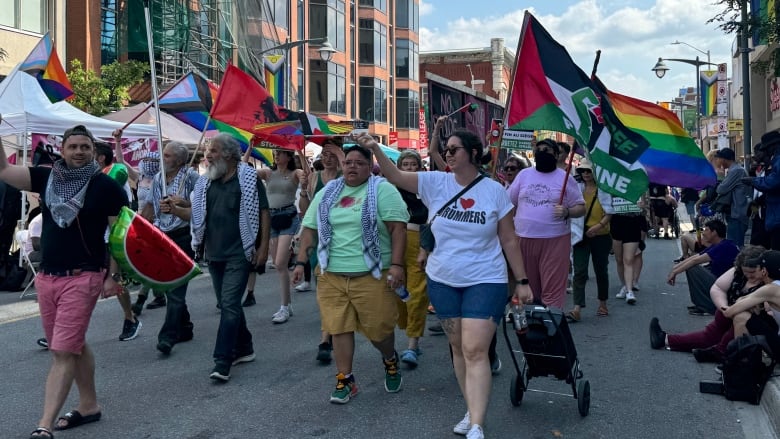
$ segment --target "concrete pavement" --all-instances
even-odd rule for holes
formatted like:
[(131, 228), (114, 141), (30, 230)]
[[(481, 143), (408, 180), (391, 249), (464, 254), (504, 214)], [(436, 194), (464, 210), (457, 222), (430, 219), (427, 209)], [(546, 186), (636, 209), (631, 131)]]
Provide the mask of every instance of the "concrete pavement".
[[(103, 437), (126, 438), (236, 438), (253, 437), (292, 438), (452, 438), (451, 428), (466, 410), (451, 371), (444, 337), (424, 337), (419, 368), (404, 372), (404, 390), (397, 394), (387, 394), (382, 387), (383, 372), (378, 353), (360, 336), (356, 337), (355, 371), (361, 395), (343, 407), (326, 402), (335, 384), (335, 366), (318, 366), (314, 360), (320, 330), (314, 293), (294, 293), (294, 315), (288, 323), (274, 326), (269, 320), (278, 307), (278, 279), (273, 270), (257, 279), (258, 305), (246, 309), (248, 324), (254, 336), (257, 361), (233, 367), (231, 381), (223, 386), (208, 380), (218, 317), (208, 275), (191, 282), (188, 298), (195, 327), (195, 340), (176, 346), (170, 357), (163, 357), (155, 351), (156, 335), (164, 316), (163, 310), (145, 310), (141, 317), (144, 326), (137, 340), (118, 342), (122, 313), (113, 298), (98, 303), (87, 338), (96, 354), (98, 394), (104, 417), (100, 422), (54, 434), (58, 439)], [(589, 282), (583, 320), (571, 326), (585, 378), (591, 382), (592, 399), (589, 417), (580, 417), (573, 397), (527, 392), (520, 407), (511, 407), (508, 396), (514, 372), (508, 348), (501, 335), (498, 346), (504, 369), (494, 379), (485, 430), (487, 437), (652, 438), (776, 438), (766, 410), (777, 419), (777, 378), (767, 389), (761, 406), (730, 402), (723, 397), (698, 393), (698, 381), (718, 378), (711, 364), (697, 364), (691, 355), (649, 349), (648, 321), (658, 315), (665, 330), (680, 332), (702, 328), (709, 319), (687, 315), (688, 293), (683, 277), (675, 288), (665, 284), (666, 273), (679, 252), (675, 241), (649, 240), (637, 306), (631, 306), (613, 298), (618, 289), (613, 260), (610, 264), (610, 317), (596, 318), (595, 282)], [(27, 437), (41, 413), (43, 383), (50, 363), (49, 354), (34, 345), (41, 332), (39, 319), (29, 316), (36, 305), (30, 299), (19, 301), (17, 293), (0, 293), (0, 344), (5, 352), (0, 358), (0, 404), (4, 409), (0, 438)], [(536, 377), (528, 384), (535, 389), (567, 394), (571, 388), (562, 381)], [(63, 413), (76, 405), (76, 388), (66, 402)], [(399, 330), (396, 346), (399, 351), (405, 347), (406, 338)]]

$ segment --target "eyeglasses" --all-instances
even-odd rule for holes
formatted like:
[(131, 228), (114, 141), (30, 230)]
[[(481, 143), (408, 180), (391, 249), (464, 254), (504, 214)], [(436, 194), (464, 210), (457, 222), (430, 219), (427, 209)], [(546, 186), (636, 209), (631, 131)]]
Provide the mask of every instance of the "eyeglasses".
[(445, 154), (455, 155), (456, 154), (458, 149), (460, 149), (465, 148), (462, 146), (455, 146), (451, 147), (448, 147), (444, 149)]
[(505, 171), (512, 172), (517, 171), (519, 168), (515, 166), (505, 166), (504, 169)]
[(592, 170), (588, 169), (579, 169), (578, 172), (582, 174), (586, 173), (588, 174), (592, 174)]

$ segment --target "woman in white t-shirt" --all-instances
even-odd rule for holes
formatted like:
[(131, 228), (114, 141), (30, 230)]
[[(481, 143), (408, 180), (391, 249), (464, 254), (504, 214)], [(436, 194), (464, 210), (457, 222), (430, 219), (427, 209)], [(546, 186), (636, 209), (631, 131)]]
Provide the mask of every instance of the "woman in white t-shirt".
[(485, 177), (437, 215), (445, 204), (480, 175), (479, 168), (484, 156), (482, 143), (476, 135), (467, 131), (457, 130), (448, 139), (444, 158), (452, 173), (436, 172), (407, 172), (399, 170), (382, 151), (374, 139), (368, 134), (361, 135), (357, 140), (360, 145), (372, 149), (385, 177), (399, 188), (418, 194), (429, 210), (428, 215), (436, 241), (436, 246), (428, 258), (426, 267), (428, 294), (445, 331), (452, 349), (455, 373), (468, 410), (464, 418), (452, 429), (455, 433), (477, 438), (483, 438), (482, 430), (491, 386), (491, 374), (488, 351), (491, 340), (504, 313), (508, 281), (507, 268), (502, 249), (518, 282), (513, 296), (521, 303), (531, 302), (532, 296), (525, 274), (522, 255), (514, 233), (511, 202), (502, 185)]

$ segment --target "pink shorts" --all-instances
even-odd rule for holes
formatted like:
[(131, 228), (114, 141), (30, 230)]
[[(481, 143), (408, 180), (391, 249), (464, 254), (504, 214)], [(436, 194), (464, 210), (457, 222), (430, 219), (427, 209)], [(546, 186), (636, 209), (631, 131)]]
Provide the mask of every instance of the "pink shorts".
[(45, 335), (48, 341), (50, 350), (81, 354), (85, 341), (85, 337), (95, 305), (103, 290), (104, 272), (84, 272), (75, 276), (53, 276), (39, 273), (35, 280), (39, 306)]

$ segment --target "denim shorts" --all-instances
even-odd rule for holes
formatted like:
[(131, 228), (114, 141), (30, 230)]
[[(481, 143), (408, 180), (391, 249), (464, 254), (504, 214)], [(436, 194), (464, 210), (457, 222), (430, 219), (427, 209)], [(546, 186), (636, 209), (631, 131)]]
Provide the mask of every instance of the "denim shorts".
[(504, 316), (508, 295), (508, 283), (485, 283), (464, 287), (453, 287), (435, 281), (427, 277), (427, 285), (429, 298), (436, 311), (438, 319), (458, 318), (491, 319), (498, 324)]
[(296, 235), (300, 226), (301, 221), (300, 216), (296, 214), (293, 218), (291, 225), (287, 228), (282, 230), (277, 230), (272, 227), (271, 228), (270, 238), (275, 238), (281, 235)]

